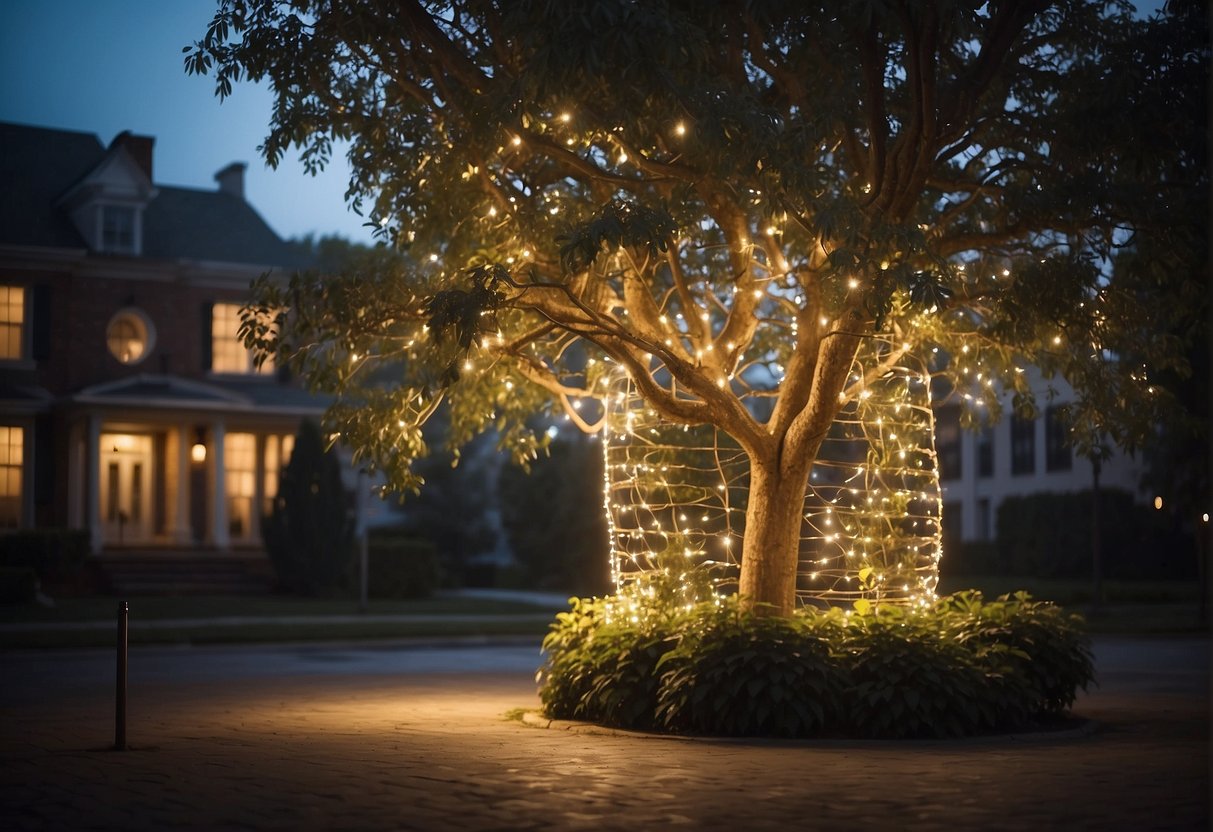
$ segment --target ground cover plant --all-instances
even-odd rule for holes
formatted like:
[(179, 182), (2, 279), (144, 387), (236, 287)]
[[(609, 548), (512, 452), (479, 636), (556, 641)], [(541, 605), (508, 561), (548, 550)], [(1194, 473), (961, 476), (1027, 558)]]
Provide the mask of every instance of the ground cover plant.
[(546, 662), (539, 675), (543, 713), (550, 718), (582, 720), (620, 728), (720, 736), (909, 738), (948, 737), (1031, 729), (1062, 716), (1094, 679), (1092, 658), (1080, 617), (1022, 593), (986, 600), (978, 592), (961, 592), (922, 609), (886, 605), (865, 614), (806, 607), (784, 618), (763, 616), (723, 597), (683, 607), (634, 606), (619, 598), (574, 600), (571, 611), (560, 614), (544, 642)]

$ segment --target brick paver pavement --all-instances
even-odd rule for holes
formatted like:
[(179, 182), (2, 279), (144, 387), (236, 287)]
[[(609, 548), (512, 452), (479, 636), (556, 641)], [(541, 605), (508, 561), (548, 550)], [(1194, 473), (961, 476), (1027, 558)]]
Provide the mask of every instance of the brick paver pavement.
[[(538, 704), (526, 662), (533, 662), (534, 647), (379, 654), (329, 649), (292, 664), (271, 651), (237, 650), (133, 652), (129, 739), (136, 749), (122, 753), (100, 750), (112, 740), (112, 671), (104, 654), (8, 654), (0, 657), (0, 829), (418, 829), (422, 830), (875, 829), (940, 830), (1011, 829), (1208, 829), (1209, 823), (1207, 640), (1180, 644), (1164, 674), (1151, 661), (1176, 645), (1165, 641), (1122, 656), (1101, 690), (1083, 698), (1077, 711), (1100, 722), (1089, 736), (912, 743), (733, 742), (599, 735), (530, 727), (504, 718), (507, 709)], [(489, 673), (474, 668), (485, 661), (497, 663)]]

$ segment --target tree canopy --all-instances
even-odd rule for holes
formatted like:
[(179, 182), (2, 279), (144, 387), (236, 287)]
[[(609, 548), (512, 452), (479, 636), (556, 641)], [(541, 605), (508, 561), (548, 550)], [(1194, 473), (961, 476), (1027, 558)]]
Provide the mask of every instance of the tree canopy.
[[(1173, 408), (1173, 393), (1154, 379), (1182, 369), (1190, 322), (1205, 304), (1207, 26), (1204, 5), (1173, 3), (1153, 19), (1135, 19), (1128, 3), (1079, 0), (996, 2), (596, 0), (589, 2), (454, 0), (222, 0), (210, 28), (185, 56), (188, 71), (213, 74), (221, 97), (243, 79), (268, 82), (276, 98), (263, 153), (272, 165), (296, 147), (309, 167), (321, 168), (343, 141), (353, 170), (347, 198), (405, 258), (369, 258), (354, 272), (261, 285), (248, 329), (250, 344), (277, 351), (315, 385), (339, 394), (330, 425), (404, 490), (418, 485), (411, 462), (425, 451), (420, 426), (445, 399), (456, 446), (491, 427), (520, 459), (532, 457), (546, 441), (533, 415), (564, 415), (588, 431), (596, 428), (607, 362), (623, 367), (647, 402), (669, 423), (714, 425), (734, 439), (751, 462), (740, 592), (785, 613), (791, 602), (801, 499), (815, 456), (841, 406), (906, 353), (931, 354), (978, 419), (998, 414), (1000, 389), (1014, 391), (1017, 408), (1033, 409), (1026, 365), (1065, 377), (1079, 396), (1070, 414), (1079, 448), (1141, 444)], [(891, 338), (856, 378), (852, 364), (861, 343), (878, 332)]]

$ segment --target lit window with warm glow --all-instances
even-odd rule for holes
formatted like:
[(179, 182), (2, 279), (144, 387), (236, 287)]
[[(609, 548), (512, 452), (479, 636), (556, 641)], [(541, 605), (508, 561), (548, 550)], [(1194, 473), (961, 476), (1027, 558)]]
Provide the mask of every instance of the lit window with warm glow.
[(274, 369), (272, 357), (267, 359), (260, 367), (256, 366), (252, 351), (245, 347), (239, 337), (241, 303), (215, 303), (212, 308), (212, 345), (211, 368), (213, 372), (220, 373), (269, 375), (273, 373)]
[(249, 537), (252, 533), (252, 513), (255, 502), (256, 470), (256, 440), (253, 433), (229, 433), (224, 438), (224, 450), (225, 482), (227, 502), (227, 516), (231, 537), (238, 539)]
[(0, 359), (21, 359), (23, 351), (25, 316), (25, 289), (19, 286), (0, 286)]
[(17, 528), (20, 524), (22, 493), (22, 476), (24, 460), (24, 428), (13, 426), (0, 426), (0, 528)]
[(265, 439), (263, 492), (264, 498), (264, 510), (267, 514), (272, 510), (274, 500), (277, 496), (280, 485), (281, 472), (289, 461), (292, 452), (295, 439), (294, 435), (269, 435)]
[(152, 349), (153, 329), (148, 318), (137, 310), (129, 309), (118, 312), (108, 324), (106, 334), (107, 346), (112, 356), (122, 363), (129, 365), (137, 364), (144, 360)]

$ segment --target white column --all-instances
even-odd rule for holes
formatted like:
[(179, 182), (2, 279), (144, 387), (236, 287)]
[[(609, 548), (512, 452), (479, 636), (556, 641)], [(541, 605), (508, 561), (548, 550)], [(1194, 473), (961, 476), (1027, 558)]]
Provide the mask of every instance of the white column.
[(210, 503), (209, 507), (210, 529), (210, 541), (215, 548), (223, 552), (230, 548), (230, 543), (226, 507), (226, 491), (224, 454), (225, 426), (220, 419), (211, 424), (211, 446), (208, 450), (208, 474), (210, 481)]
[(87, 486), (86, 491), (86, 500), (85, 523), (89, 531), (91, 553), (98, 554), (102, 547), (102, 527), (100, 507), (100, 447), (101, 419), (98, 414), (88, 414), (84, 453)]
[(179, 544), (188, 544), (193, 540), (190, 519), (190, 488), (191, 452), (193, 436), (193, 428), (188, 424), (180, 424), (178, 428), (176, 462), (176, 488), (174, 504), (174, 515), (170, 533), (173, 540)]

